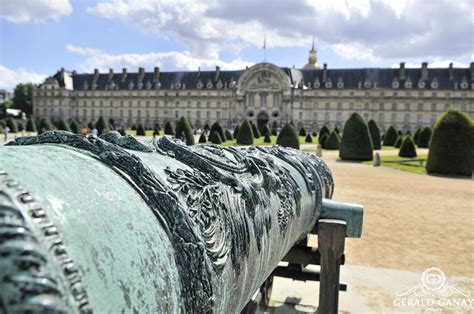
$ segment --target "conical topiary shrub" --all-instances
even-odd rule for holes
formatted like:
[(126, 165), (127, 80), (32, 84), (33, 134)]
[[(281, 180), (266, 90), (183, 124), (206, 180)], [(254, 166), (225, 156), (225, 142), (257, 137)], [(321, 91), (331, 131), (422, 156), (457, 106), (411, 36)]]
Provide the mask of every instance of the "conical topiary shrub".
[(204, 132), (202, 133), (201, 134), (199, 138), (199, 143), (206, 143), (207, 141), (207, 139)]
[(209, 140), (214, 144), (220, 145), (222, 142), (222, 140), (218, 131), (216, 129), (213, 133), (212, 131), (209, 137)]
[(307, 132), (306, 134), (306, 131), (304, 127), (302, 127), (299, 132), (299, 136), (306, 136)]
[(278, 134), (276, 127), (275, 129), (274, 127), (271, 131), (271, 135), (273, 136), (277, 136)]
[(81, 134), (81, 125), (76, 121), (72, 121), (70, 127), (71, 128), (71, 132), (75, 133), (76, 134)]
[(207, 133), (208, 131), (209, 133), (210, 127), (208, 123), (205, 123), (204, 128), (204, 129)]
[(312, 137), (317, 137), (317, 132), (315, 131), (312, 132)]
[(327, 126), (323, 126), (320, 131), (319, 133), (319, 137), (320, 137), (324, 134), (327, 134), (328, 136), (330, 135), (330, 131), (328, 127)]
[(419, 135), (417, 143), (417, 146), (420, 148), (428, 148), (432, 133), (431, 129), (428, 127), (424, 127), (426, 128), (423, 128)]
[(414, 142), (417, 143), (419, 135), (420, 134), (422, 129), (421, 128), (417, 128), (417, 129), (414, 135)]
[(174, 135), (174, 130), (172, 125), (170, 121), (167, 121), (164, 126), (164, 134), (169, 135)]
[(377, 150), (381, 149), (381, 145), (380, 130), (377, 124), (374, 120), (370, 120), (368, 123), (368, 125), (372, 141), (375, 150)]
[(136, 134), (138, 136), (144, 136), (146, 135), (146, 131), (143, 125), (140, 122), (140, 125), (139, 123), (137, 127)]
[(182, 141), (186, 143), (186, 145), (194, 145), (195, 143), (193, 132), (193, 131), (186, 117), (182, 116), (184, 117), (181, 117), (177, 124), (175, 132), (175, 137), (182, 140)]
[(31, 117), (27, 120), (26, 127), (26, 131), (29, 132), (37, 132), (36, 124), (33, 118)]
[(305, 143), (313, 143), (313, 139), (311, 135), (311, 134), (308, 133), (305, 138)]
[(19, 132), (23, 132), (24, 131), (24, 127), (22, 122), (18, 122), (18, 130)]
[(69, 123), (62, 118), (57, 122), (57, 126), (58, 130), (61, 130), (71, 132), (71, 127), (70, 129)]
[(400, 148), (404, 137), (400, 135), (399, 135), (394, 145), (395, 148)]
[(266, 124), (262, 126), (260, 130), (261, 135), (266, 136), (264, 135), (270, 134), (270, 131), (267, 125)]
[(233, 134), (233, 138), (236, 139), (239, 131), (240, 126), (238, 125), (237, 125), (234, 130)]
[(210, 134), (211, 134), (216, 131), (219, 133), (221, 141), (225, 141), (227, 140), (223, 129), (221, 125), (217, 121), (213, 123), (210, 129)]
[(453, 175), (472, 175), (474, 168), (474, 121), (465, 114), (457, 110), (450, 109), (442, 115), (435, 125), (431, 140), (426, 168), (428, 173), (433, 173)]
[(267, 133), (264, 138), (264, 142), (267, 143), (271, 143), (271, 138), (269, 134)]
[(339, 127), (335, 127), (334, 131), (338, 134), (340, 134), (340, 132), (338, 128)]
[(353, 113), (344, 125), (344, 130), (340, 145), (339, 155), (342, 160), (359, 160), (361, 161), (373, 159), (373, 146), (368, 126), (363, 119), (358, 113)]
[(228, 140), (233, 140), (233, 137), (230, 131), (229, 130), (225, 130), (224, 133), (227, 141)]
[(321, 148), (325, 149), (326, 147), (326, 143), (329, 137), (330, 136), (326, 133), (323, 133), (323, 135), (319, 137), (319, 142), (321, 146)]
[(383, 146), (394, 146), (394, 145), (398, 138), (398, 134), (396, 130), (393, 126), (390, 126), (387, 130), (384, 135)]
[(410, 135), (406, 135), (404, 138), (399, 151), (399, 156), (402, 157), (412, 158), (417, 156), (416, 151), (415, 144), (413, 139)]
[(290, 124), (286, 124), (282, 129), (279, 134), (277, 138), (277, 144), (285, 147), (289, 147), (297, 149), (299, 149), (299, 138), (296, 129)]
[(254, 137), (252, 127), (250, 124), (248, 120), (243, 120), (239, 128), (239, 131), (237, 136), (236, 141), (237, 144), (246, 145), (252, 145), (254, 141)]
[(252, 121), (250, 121), (251, 127), (252, 127), (252, 131), (254, 136), (254, 138), (260, 138), (261, 135), (258, 129)]
[(325, 149), (334, 150), (338, 150), (340, 147), (340, 143), (341, 139), (339, 134), (335, 130), (331, 132), (325, 143)]
[(11, 117), (6, 120), (6, 124), (9, 128), (11, 133), (17, 133), (18, 131), (18, 124), (16, 120), (13, 118)]
[(272, 125), (272, 129), (278, 129), (278, 122), (277, 121), (273, 121)]
[(43, 130), (47, 131), (48, 130), (53, 130), (53, 128), (54, 128), (52, 124), (48, 118), (42, 118), (39, 123), (39, 125), (38, 132), (42, 132)]

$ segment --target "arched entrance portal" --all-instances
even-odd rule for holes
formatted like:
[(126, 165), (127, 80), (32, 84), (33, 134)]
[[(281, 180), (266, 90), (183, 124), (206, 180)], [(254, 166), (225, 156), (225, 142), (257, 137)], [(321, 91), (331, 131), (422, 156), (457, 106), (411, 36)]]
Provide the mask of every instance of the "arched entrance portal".
[(260, 132), (262, 130), (263, 126), (264, 126), (268, 123), (269, 119), (269, 115), (265, 112), (263, 111), (259, 113), (257, 117), (257, 126)]

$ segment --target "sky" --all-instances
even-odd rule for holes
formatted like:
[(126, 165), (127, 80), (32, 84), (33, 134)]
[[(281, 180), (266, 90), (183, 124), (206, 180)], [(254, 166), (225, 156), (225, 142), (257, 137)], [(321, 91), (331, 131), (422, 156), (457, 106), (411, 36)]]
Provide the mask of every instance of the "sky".
[(320, 64), (327, 63), (329, 68), (397, 67), (400, 62), (405, 62), (407, 67), (420, 67), (422, 62), (428, 62), (430, 68), (445, 67), (451, 62), (457, 67), (468, 67), (474, 58), (474, 1), (466, 0), (285, 0), (78, 0), (0, 0), (0, 89), (12, 90), (17, 83), (24, 82), (39, 83), (62, 68), (79, 72), (107, 71), (111, 68), (120, 73), (123, 67), (135, 72), (140, 66), (150, 71), (158, 65), (162, 71), (212, 69), (218, 64), (223, 70), (242, 69), (265, 60), (280, 66), (301, 68), (307, 63), (308, 53), (314, 38)]

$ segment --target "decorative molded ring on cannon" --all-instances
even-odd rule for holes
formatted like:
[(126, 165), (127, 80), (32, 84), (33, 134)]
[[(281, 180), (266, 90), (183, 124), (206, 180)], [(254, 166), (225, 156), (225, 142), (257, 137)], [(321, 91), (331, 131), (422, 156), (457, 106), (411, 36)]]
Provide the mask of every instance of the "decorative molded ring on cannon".
[[(58, 131), (45, 133), (39, 136), (19, 138), (0, 149), (0, 311), (11, 312), (156, 312), (165, 313), (184, 312), (199, 313), (240, 311), (293, 246), (309, 234), (320, 217), (335, 218), (323, 205), (323, 199), (331, 198), (334, 186), (330, 171), (320, 159), (295, 150), (277, 147), (237, 149), (208, 145), (185, 146), (182, 142), (164, 137), (150, 143), (142, 143), (129, 136), (123, 137), (114, 132), (95, 138)], [(351, 232), (360, 235), (362, 212), (347, 223), (355, 222)]]

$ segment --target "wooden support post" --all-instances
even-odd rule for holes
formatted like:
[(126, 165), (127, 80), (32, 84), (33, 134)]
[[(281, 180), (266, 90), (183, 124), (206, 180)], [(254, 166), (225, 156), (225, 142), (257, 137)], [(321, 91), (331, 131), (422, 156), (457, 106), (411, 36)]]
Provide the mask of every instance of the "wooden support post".
[(319, 299), (318, 314), (336, 314), (338, 310), (339, 285), (341, 260), (343, 255), (345, 242), (346, 230), (346, 222), (339, 220), (323, 219), (318, 221), (318, 248), (321, 257), (320, 264), (320, 284)]

